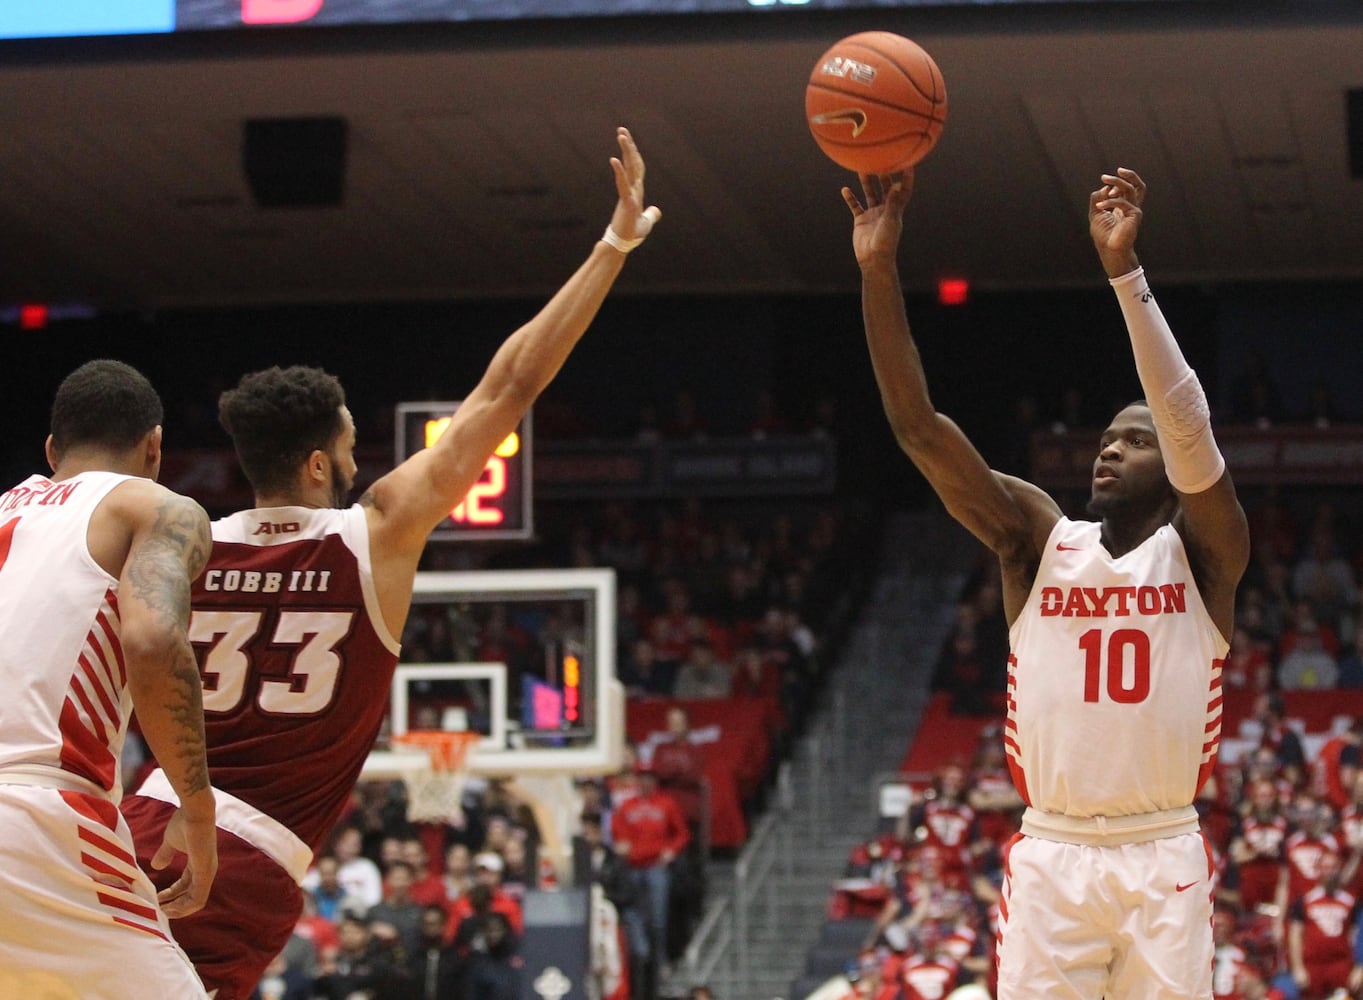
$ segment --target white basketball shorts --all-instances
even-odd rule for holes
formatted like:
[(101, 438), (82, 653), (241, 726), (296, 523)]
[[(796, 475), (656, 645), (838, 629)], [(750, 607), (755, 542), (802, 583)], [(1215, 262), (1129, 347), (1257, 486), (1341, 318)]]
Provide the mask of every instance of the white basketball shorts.
[(112, 802), (83, 793), (0, 783), (0, 996), (40, 1000), (126, 1000), (131, 997), (202, 999), (207, 996), (188, 959), (171, 938), (167, 920), (158, 907), (152, 885), (135, 863), (131, 836), (125, 821)]
[(1008, 851), (1000, 912), (998, 1000), (1209, 1000), (1212, 996), (1212, 865), (1202, 833), (1184, 833), (1170, 838), (1110, 846), (1076, 845), (1026, 836), (1016, 838)]

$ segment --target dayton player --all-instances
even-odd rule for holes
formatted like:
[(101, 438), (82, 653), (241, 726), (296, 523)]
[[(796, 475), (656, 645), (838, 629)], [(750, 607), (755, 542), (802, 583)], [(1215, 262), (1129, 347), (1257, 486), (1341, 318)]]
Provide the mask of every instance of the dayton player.
[[(619, 198), (605, 235), (584, 263), (535, 318), (507, 339), (438, 442), (374, 483), (357, 505), (340, 509), (353, 483), (355, 428), (337, 380), (315, 368), (272, 369), (247, 376), (220, 400), (220, 414), (255, 494), (257, 507), (215, 522), (213, 556), (196, 592), (191, 636), (200, 652), (212, 780), (217, 793), (222, 874), (206, 908), (193, 918), (172, 922), (173, 932), (219, 1000), (246, 1000), (266, 966), (287, 940), (302, 907), (298, 883), (342, 811), (381, 724), (421, 552), (430, 533), (478, 480), (493, 449), (511, 432), (586, 330), (623, 266), (625, 255), (649, 233), (660, 212), (643, 204), (644, 163), (627, 129), (617, 130), (621, 156), (611, 160)], [(175, 795), (155, 771), (125, 807), (144, 859), (156, 841)]]
[(190, 582), (203, 566), (210, 548), (208, 519), (199, 505), (154, 483), (160, 462), (162, 407), (147, 379), (120, 361), (87, 362), (63, 381), (55, 397), (47, 449), (52, 478), (35, 475), (0, 496), (0, 747), (0, 996), (65, 998), (204, 997), (195, 972), (171, 940), (152, 885), (134, 863), (132, 838), (116, 807), (121, 790), (118, 760), (133, 706), (149, 744), (165, 760), (167, 785), (179, 791), (185, 806), (148, 847), (163, 864), (176, 849), (189, 851), (184, 875), (159, 897), (170, 916), (188, 915), (204, 904), (216, 870), (215, 815), (205, 757), (199, 680), (188, 638)]
[(1122, 168), (1089, 197), (1090, 232), (1126, 319), (1140, 381), (1149, 401), (1121, 409), (1100, 438), (1089, 509), (1101, 522), (1074, 522), (1037, 486), (992, 471), (958, 427), (934, 409), (905, 315), (895, 260), (913, 176), (862, 179), (867, 205), (842, 189), (854, 217), (853, 244), (861, 268), (865, 329), (884, 406), (898, 441), (956, 518), (1000, 557), (1011, 646), (1006, 744), (1011, 772), (1028, 809), (1007, 860), (999, 954), (999, 997), (1064, 996), (1081, 1000), (1211, 996), (1211, 867), (1192, 803), (1215, 758), (1220, 726), (1219, 660), (1229, 647), (1235, 589), (1249, 557), (1246, 520), (1212, 435), (1205, 396), (1160, 313), (1133, 251), (1146, 187), (1136, 173)]

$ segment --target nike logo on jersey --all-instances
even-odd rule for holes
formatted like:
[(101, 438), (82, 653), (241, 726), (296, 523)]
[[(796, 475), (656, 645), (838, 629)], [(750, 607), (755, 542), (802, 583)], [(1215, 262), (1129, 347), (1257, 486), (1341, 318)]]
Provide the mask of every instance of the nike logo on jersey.
[(1198, 884), (1200, 880), (1184, 884), (1176, 884), (1176, 891), (1181, 893)]
[(1059, 542), (1056, 547), (1056, 551), (1083, 551), (1082, 547), (1069, 546)]

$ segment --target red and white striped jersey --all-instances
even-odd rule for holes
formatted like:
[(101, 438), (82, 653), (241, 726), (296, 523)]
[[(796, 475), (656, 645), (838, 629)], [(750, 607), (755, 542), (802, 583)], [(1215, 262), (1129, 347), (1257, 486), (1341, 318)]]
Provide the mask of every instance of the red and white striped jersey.
[(86, 543), (91, 515), (110, 491), (131, 477), (106, 472), (88, 472), (57, 482), (35, 475), (0, 496), (0, 691), (0, 768), (41, 774), (56, 769), (89, 781), (117, 801), (121, 792), (119, 761), (131, 706), (121, 644), (116, 581), (95, 562)]
[(1136, 815), (1190, 806), (1215, 762), (1221, 723), (1220, 663), (1228, 648), (1205, 607), (1196, 586), (1181, 538), (1171, 525), (1164, 525), (1134, 550), (1114, 559), (1101, 544), (1101, 524), (1060, 519), (1048, 538), (1030, 594), (1010, 633), (1008, 713), (1005, 743), (1016, 786), (1029, 805), (1044, 812), (1079, 817)]
[(381, 616), (371, 569), (365, 511), (356, 504), (346, 509), (266, 508), (243, 511), (212, 523), (213, 548), (206, 570), (193, 587), (190, 632), (203, 677), (206, 738), (211, 782), (283, 824), (316, 852), (343, 811), (387, 711), (389, 691), (400, 647)]

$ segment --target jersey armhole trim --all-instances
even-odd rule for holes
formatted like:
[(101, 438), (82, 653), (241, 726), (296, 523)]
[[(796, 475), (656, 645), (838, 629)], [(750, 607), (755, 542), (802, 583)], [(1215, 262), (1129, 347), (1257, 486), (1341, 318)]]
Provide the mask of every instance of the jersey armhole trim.
[(368, 521), (363, 508), (356, 504), (344, 511), (344, 529), (346, 542), (356, 557), (365, 607), (374, 633), (393, 656), (400, 656), (401, 641), (393, 636), (381, 608), (373, 578), (369, 544), (370, 543)]

